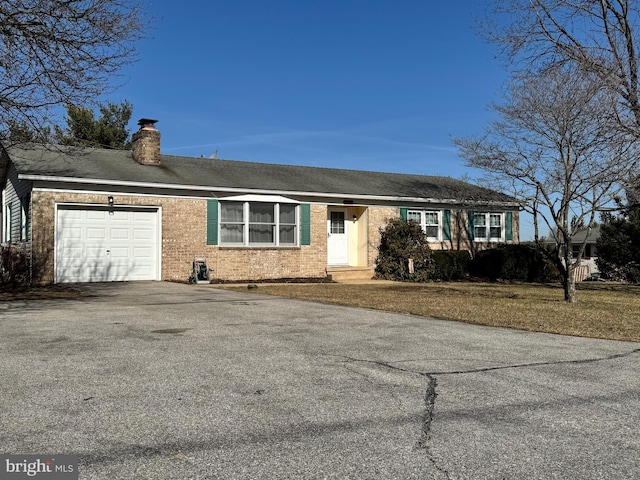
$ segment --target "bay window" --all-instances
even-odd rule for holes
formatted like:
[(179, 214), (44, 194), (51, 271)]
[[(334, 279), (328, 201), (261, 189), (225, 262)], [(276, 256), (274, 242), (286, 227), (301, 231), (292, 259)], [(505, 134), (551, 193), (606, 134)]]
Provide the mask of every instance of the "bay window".
[(297, 204), (292, 204), (269, 202), (248, 202), (220, 201), (220, 245), (276, 246), (296, 246), (298, 242), (297, 234), (298, 228), (298, 221)]

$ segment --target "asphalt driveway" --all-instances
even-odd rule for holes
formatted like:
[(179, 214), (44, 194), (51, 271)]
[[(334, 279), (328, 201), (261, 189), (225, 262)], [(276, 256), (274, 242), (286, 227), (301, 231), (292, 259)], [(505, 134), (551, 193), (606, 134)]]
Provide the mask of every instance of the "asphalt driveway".
[(550, 479), (554, 478), (609, 479), (640, 478), (640, 344), (576, 338), (488, 328), (387, 313), (224, 291), (207, 286), (146, 282), (86, 285), (92, 296), (83, 299), (0, 303), (0, 454), (67, 454), (80, 456), (80, 479), (400, 479)]

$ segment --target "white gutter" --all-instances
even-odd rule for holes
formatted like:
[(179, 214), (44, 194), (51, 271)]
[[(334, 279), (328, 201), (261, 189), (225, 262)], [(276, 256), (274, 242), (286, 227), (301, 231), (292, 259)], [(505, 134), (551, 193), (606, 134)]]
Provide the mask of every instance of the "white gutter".
[(464, 202), (454, 199), (441, 199), (414, 197), (364, 195), (325, 193), (302, 191), (267, 190), (226, 187), (199, 186), (125, 181), (93, 179), (39, 175), (19, 174), (18, 180), (40, 181), (120, 186), (165, 189), (199, 191), (221, 192), (247, 194), (294, 195), (300, 196), (364, 200), (388, 201), (399, 202), (433, 203), (458, 205), (462, 203), (503, 206), (518, 206), (517, 202), (481, 201), (470, 201)]

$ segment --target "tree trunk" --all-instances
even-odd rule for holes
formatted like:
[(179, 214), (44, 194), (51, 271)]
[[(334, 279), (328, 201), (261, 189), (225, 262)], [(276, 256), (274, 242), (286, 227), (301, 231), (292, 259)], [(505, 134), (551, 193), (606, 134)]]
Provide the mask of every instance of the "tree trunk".
[(576, 285), (574, 272), (574, 268), (569, 267), (562, 272), (562, 283), (564, 291), (564, 298), (565, 302), (570, 303), (575, 303), (576, 299)]

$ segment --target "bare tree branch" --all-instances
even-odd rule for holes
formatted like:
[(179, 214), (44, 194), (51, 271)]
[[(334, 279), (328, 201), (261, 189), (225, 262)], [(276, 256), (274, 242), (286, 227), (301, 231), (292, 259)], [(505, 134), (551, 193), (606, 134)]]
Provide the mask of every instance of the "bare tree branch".
[(638, 50), (635, 34), (640, 21), (640, 9), (638, 3), (632, 0), (495, 0), (491, 18), (481, 25), (487, 39), (497, 44), (503, 57), (517, 69), (536, 71), (569, 64), (598, 78), (602, 87), (609, 89), (617, 95), (618, 101), (608, 114), (608, 118), (620, 128), (640, 137), (640, 112)]
[(539, 239), (539, 223), (540, 219), (548, 226), (556, 244), (554, 261), (562, 275), (566, 301), (573, 301), (575, 296), (575, 284), (573, 273), (578, 261), (571, 258), (572, 239), (577, 233), (590, 228), (599, 209), (611, 203), (621, 188), (621, 180), (628, 177), (638, 166), (638, 145), (633, 136), (611, 124), (607, 115), (616, 100), (615, 94), (601, 86), (599, 78), (594, 74), (587, 74), (575, 67), (559, 65), (536, 73), (521, 74), (514, 79), (507, 90), (504, 104), (492, 106), (501, 118), (491, 123), (482, 137), (453, 139), (461, 155), (470, 166), (483, 169), (491, 179), (498, 182), (524, 204), (525, 210), (534, 214), (535, 238)]
[(0, 2), (0, 129), (6, 128), (10, 120), (32, 126), (37, 130), (47, 123), (54, 107), (66, 105), (93, 105), (98, 97), (115, 89), (114, 78), (119, 75), (123, 67), (135, 61), (135, 42), (141, 38), (148, 23), (144, 16), (140, 5), (126, 0), (13, 0), (8, 2)]

